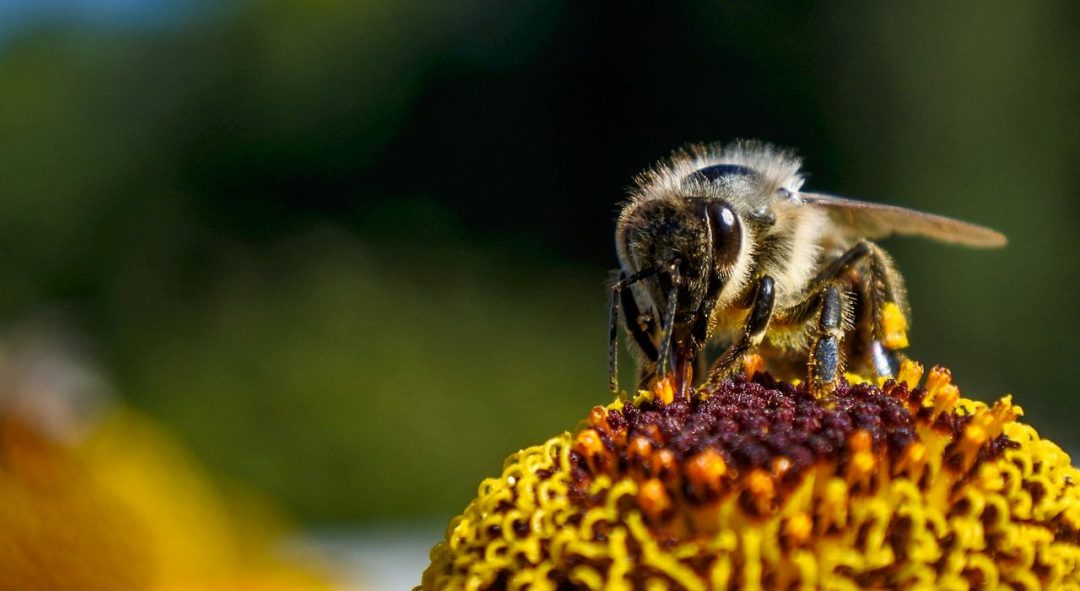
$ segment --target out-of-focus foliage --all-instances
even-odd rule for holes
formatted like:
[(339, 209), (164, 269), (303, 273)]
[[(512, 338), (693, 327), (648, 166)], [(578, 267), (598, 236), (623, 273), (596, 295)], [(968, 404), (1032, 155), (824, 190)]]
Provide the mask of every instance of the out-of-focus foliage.
[[(206, 307), (173, 304), (126, 326), (125, 338), (148, 358), (132, 382), (142, 403), (175, 422), (182, 432), (196, 433), (191, 444), (231, 473), (246, 475), (293, 501), (304, 514), (322, 517), (407, 516), (448, 497), (468, 494), (473, 484), (458, 482), (460, 470), (477, 462), (480, 470), (498, 462), (497, 451), (520, 446), (522, 438), (539, 438), (545, 425), (572, 424), (577, 419), (567, 411), (582, 402), (582, 384), (603, 385), (603, 356), (584, 347), (602, 333), (606, 308), (600, 295), (574, 296), (576, 290), (591, 283), (588, 275), (576, 269), (551, 269), (538, 262), (529, 277), (516, 270), (491, 272), (483, 269), (520, 264), (512, 254), (490, 252), (484, 256), (420, 250), (416, 261), (406, 257), (382, 261), (344, 236), (330, 232), (305, 235), (266, 252), (266, 259), (223, 278)], [(511, 419), (513, 428), (491, 430), (490, 425)], [(601, 292), (600, 280), (593, 280), (592, 291)], [(588, 354), (596, 363), (581, 362)]]
[(888, 243), (910, 281), (916, 357), (947, 364), (985, 400), (1010, 389), (1023, 397), (1030, 421), (1067, 447), (1080, 444), (1068, 428), (1080, 404), (1065, 388), (1080, 326), (1068, 286), (1076, 283), (1079, 133), (1076, 10), (1067, 4), (924, 5), (691, 3), (666, 8), (578, 3), (307, 2), (230, 2), (152, 26), (71, 19), (8, 28), (0, 56), (0, 315), (9, 320), (57, 308), (98, 344), (105, 369), (129, 401), (172, 426), (211, 468), (264, 488), (311, 521), (445, 514), (460, 508), (506, 453), (572, 423), (605, 382), (606, 270), (613, 266), (612, 215), (631, 174), (683, 141), (755, 137), (797, 147), (807, 159), (811, 187), (955, 215), (1004, 230), (1013, 241), (1005, 252), (979, 253), (914, 242)]

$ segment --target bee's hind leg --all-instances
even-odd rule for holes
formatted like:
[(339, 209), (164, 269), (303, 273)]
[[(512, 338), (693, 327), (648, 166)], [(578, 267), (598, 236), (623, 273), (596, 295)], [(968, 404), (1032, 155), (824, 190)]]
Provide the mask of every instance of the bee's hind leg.
[(908, 347), (908, 315), (905, 291), (902, 278), (896, 270), (891, 258), (883, 251), (875, 246), (871, 262), (871, 272), (874, 278), (874, 288), (870, 291), (875, 305), (874, 339), (870, 347), (871, 358), (876, 374), (881, 377), (894, 377), (898, 375), (900, 364), (907, 356), (901, 351)]
[(873, 339), (869, 346), (869, 355), (875, 374), (880, 377), (894, 377), (898, 375), (900, 366), (903, 361), (907, 357), (900, 351), (887, 348), (880, 340)]
[(861, 362), (879, 378), (896, 377), (901, 363), (906, 357), (902, 352), (908, 345), (908, 317), (905, 293), (902, 277), (897, 273), (890, 257), (879, 247), (871, 242), (864, 242), (859, 246), (866, 251), (864, 272), (868, 273), (868, 280), (857, 286), (856, 294), (860, 302), (859, 308), (864, 308), (857, 324), (864, 329), (856, 331), (855, 337), (857, 341), (852, 348)]

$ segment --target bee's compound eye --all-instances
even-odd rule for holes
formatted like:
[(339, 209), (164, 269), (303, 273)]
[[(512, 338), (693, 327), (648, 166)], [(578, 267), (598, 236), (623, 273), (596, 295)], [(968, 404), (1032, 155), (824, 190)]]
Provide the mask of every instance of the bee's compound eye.
[(716, 261), (721, 264), (727, 264), (733, 262), (737, 257), (741, 246), (742, 236), (741, 224), (736, 213), (729, 203), (723, 200), (710, 201), (706, 206), (706, 213), (712, 233), (712, 239), (713, 253)]

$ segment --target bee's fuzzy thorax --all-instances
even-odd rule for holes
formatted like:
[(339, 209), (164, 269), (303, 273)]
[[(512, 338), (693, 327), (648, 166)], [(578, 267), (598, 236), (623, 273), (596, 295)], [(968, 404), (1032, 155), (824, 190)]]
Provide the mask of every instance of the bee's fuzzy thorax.
[(635, 177), (635, 186), (631, 190), (631, 200), (654, 198), (677, 197), (684, 195), (689, 188), (702, 196), (709, 196), (715, 189), (708, 184), (686, 179), (696, 171), (702, 168), (718, 164), (734, 164), (748, 167), (761, 174), (764, 182), (761, 189), (769, 194), (783, 187), (792, 192), (797, 192), (805, 181), (800, 171), (802, 162), (793, 152), (767, 143), (753, 140), (740, 140), (730, 143), (701, 143), (689, 144), (674, 151), (670, 157)]
[(771, 209), (776, 221), (760, 238), (758, 251), (755, 255), (756, 267), (770, 269), (776, 281), (778, 306), (784, 308), (797, 304), (805, 286), (818, 269), (822, 250), (820, 244), (830, 225), (828, 215), (821, 211), (803, 207), (795, 203), (777, 202)]

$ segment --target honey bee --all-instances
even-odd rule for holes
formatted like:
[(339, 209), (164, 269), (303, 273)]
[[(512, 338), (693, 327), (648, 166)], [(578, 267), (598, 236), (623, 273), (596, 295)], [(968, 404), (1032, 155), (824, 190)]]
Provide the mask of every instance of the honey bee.
[[(802, 191), (801, 161), (790, 152), (761, 142), (743, 141), (730, 144), (690, 145), (638, 176), (618, 218), (615, 237), (621, 272), (612, 288), (609, 333), (609, 371), (612, 391), (618, 391), (616, 350), (618, 326), (623, 325), (638, 361), (640, 387), (665, 379), (680, 393), (690, 387), (696, 367), (710, 384), (731, 375), (745, 354), (758, 351), (771, 363), (804, 372), (811, 390), (819, 396), (833, 391), (847, 363), (852, 369), (886, 377), (895, 376), (908, 343), (906, 332), (909, 315), (903, 281), (889, 255), (873, 241), (891, 235), (912, 235), (975, 248), (1004, 247), (1007, 238), (992, 229), (914, 210)], [(727, 345), (709, 366), (704, 363), (707, 347)]]

